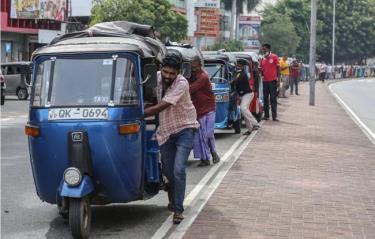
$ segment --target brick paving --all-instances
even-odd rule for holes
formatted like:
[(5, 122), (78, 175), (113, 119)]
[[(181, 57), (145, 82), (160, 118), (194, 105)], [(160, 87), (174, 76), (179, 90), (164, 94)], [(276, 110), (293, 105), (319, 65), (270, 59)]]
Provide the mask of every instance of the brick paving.
[(224, 179), (186, 234), (184, 239), (199, 238), (290, 238), (337, 238), (341, 239), (352, 238), (375, 238), (375, 147), (341, 107), (330, 93), (326, 85), (316, 82), (316, 107), (308, 107), (308, 83), (301, 83), (300, 88), (301, 95), (280, 100), (279, 113), (280, 122), (267, 121)]

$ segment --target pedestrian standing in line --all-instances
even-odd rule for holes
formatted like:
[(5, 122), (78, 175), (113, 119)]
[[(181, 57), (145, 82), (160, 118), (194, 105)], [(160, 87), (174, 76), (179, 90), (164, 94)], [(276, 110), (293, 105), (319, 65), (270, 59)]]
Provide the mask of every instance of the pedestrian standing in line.
[(287, 98), (286, 94), (285, 94), (287, 90), (289, 87), (290, 70), (289, 69), (290, 67), (287, 61), (287, 56), (285, 53), (282, 58), (279, 61), (281, 77), (281, 85), (280, 87), (279, 98)]
[(329, 64), (327, 67), (327, 75), (326, 79), (329, 80), (335, 79), (334, 78), (334, 68), (333, 66)]
[(299, 80), (301, 81), (305, 81), (305, 71), (304, 66), (302, 61), (301, 60), (297, 63), (299, 63), (299, 70), (300, 68), (299, 75)]
[(353, 70), (353, 65), (350, 65), (348, 68), (348, 78), (352, 78), (353, 77), (353, 73), (354, 69)]
[(292, 62), (291, 66), (290, 79), (290, 95), (293, 95), (294, 85), (295, 87), (295, 94), (298, 95), (299, 95), (298, 90), (299, 79), (300, 71), (300, 65), (297, 60), (298, 59), (294, 59)]
[(263, 83), (264, 105), (264, 120), (269, 120), (269, 104), (271, 104), (272, 118), (274, 121), (278, 121), (277, 116), (277, 89), (280, 75), (279, 60), (276, 54), (271, 53), (271, 44), (263, 44), (262, 49), (264, 56), (262, 60), (260, 65), (263, 76)]
[(157, 85), (156, 90), (157, 94), (158, 104), (145, 109), (144, 113), (146, 117), (159, 114), (159, 126), (156, 132), (156, 136), (160, 149), (163, 174), (168, 178), (168, 192), (169, 202), (168, 209), (174, 212), (173, 223), (178, 224), (184, 219), (182, 214), (184, 210), (183, 203), (185, 195), (186, 183), (186, 173), (187, 161), (190, 153), (193, 146), (194, 134), (199, 125), (196, 119), (196, 111), (190, 97), (188, 81), (180, 74), (181, 64), (181, 58), (174, 54), (167, 54), (163, 60), (161, 70), (157, 76)]
[(322, 82), (323, 84), (326, 77), (327, 69), (327, 64), (326, 66), (325, 62), (322, 62), (321, 66), (320, 64), (319, 73), (319, 78)]
[(206, 166), (210, 165), (210, 158), (212, 154), (212, 162), (215, 164), (219, 162), (220, 158), (216, 150), (214, 132), (215, 121), (216, 111), (215, 113), (216, 103), (215, 96), (213, 92), (208, 73), (202, 69), (202, 65), (200, 57), (196, 56), (192, 59), (191, 66), (191, 78), (189, 79), (191, 99), (196, 109), (198, 121), (200, 125), (198, 132), (195, 133), (193, 150), (195, 159), (196, 158), (201, 160), (198, 166)]
[(257, 121), (250, 111), (250, 104), (254, 98), (254, 94), (253, 90), (250, 85), (249, 76), (246, 71), (246, 65), (249, 63), (244, 59), (237, 59), (237, 71), (236, 76), (232, 82), (231, 80), (231, 84), (234, 84), (236, 89), (237, 94), (241, 97), (241, 102), (240, 107), (241, 113), (245, 120), (247, 131), (242, 135), (250, 135), (252, 131), (260, 128), (260, 127)]

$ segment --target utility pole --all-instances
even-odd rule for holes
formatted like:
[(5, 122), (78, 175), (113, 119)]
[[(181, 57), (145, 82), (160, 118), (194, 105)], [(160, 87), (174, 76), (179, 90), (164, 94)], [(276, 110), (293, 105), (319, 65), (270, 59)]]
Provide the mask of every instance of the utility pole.
[(311, 13), (310, 34), (310, 51), (309, 55), (310, 75), (310, 90), (309, 105), (314, 106), (315, 104), (315, 78), (316, 48), (316, 30), (317, 10), (317, 1), (319, 0), (311, 0)]
[(232, 28), (230, 32), (230, 39), (232, 40), (236, 39), (236, 14), (237, 10), (236, 6), (237, 1), (236, 0), (232, 0), (231, 15), (231, 28)]
[(333, 0), (333, 22), (332, 39), (332, 66), (333, 78), (335, 78), (335, 34), (336, 22), (335, 17), (336, 19), (336, 0)]

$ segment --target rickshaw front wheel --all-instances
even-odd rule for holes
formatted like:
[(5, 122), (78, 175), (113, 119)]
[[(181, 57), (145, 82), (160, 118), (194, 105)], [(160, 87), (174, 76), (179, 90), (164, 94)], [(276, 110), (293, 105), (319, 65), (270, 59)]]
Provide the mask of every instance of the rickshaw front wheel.
[(235, 134), (240, 134), (241, 132), (241, 124), (242, 122), (241, 121), (243, 120), (239, 119), (233, 122), (233, 127), (235, 131)]
[(91, 208), (89, 204), (89, 200), (86, 198), (70, 198), (69, 205), (69, 222), (72, 235), (74, 239), (85, 239), (89, 237), (90, 230), (91, 224)]

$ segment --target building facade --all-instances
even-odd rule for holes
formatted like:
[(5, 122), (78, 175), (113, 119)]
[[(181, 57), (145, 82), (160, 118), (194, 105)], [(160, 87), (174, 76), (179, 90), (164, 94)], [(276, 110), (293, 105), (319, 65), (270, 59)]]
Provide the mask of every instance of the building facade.
[[(67, 0), (33, 0), (29, 1), (13, 0), (1, 0), (1, 62), (21, 61), (25, 61), (29, 60), (33, 51), (37, 48), (46, 43), (39, 40), (43, 38), (46, 42), (48, 37), (52, 38), (64, 30), (62, 22), (65, 20), (67, 12)], [(51, 1), (55, 3), (55, 5), (51, 5)]]

